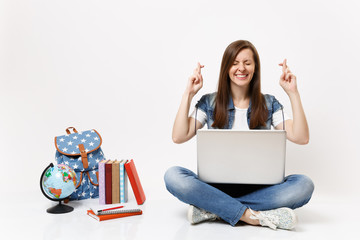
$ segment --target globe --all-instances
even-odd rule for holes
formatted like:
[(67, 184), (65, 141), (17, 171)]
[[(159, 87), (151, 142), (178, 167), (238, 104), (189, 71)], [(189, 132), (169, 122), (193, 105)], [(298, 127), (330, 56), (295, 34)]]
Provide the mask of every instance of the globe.
[(76, 174), (74, 170), (67, 165), (61, 164), (55, 165), (51, 163), (43, 172), (40, 179), (40, 187), (43, 194), (49, 199), (53, 201), (58, 201), (59, 204), (51, 208), (47, 209), (47, 212), (52, 213), (64, 213), (72, 211), (73, 209), (72, 207), (61, 204), (61, 201), (65, 199), (71, 195), (75, 191), (76, 187)]

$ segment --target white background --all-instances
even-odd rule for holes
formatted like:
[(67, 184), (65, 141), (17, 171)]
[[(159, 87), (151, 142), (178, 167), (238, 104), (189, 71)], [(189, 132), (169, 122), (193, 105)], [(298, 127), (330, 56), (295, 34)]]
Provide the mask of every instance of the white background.
[(163, 183), (163, 174), (169, 166), (180, 165), (196, 170), (195, 139), (181, 145), (174, 144), (171, 139), (172, 125), (188, 78), (199, 60), (203, 65), (204, 87), (195, 98), (195, 102), (202, 94), (215, 91), (223, 52), (229, 43), (239, 39), (248, 39), (256, 46), (261, 58), (262, 70), (262, 91), (276, 96), (292, 114), (287, 96), (278, 84), (281, 68), (277, 65), (286, 57), (291, 70), (297, 75), (299, 89), (310, 128), (311, 139), (307, 146), (299, 146), (289, 143), (287, 151), (287, 173), (302, 173), (312, 178), (316, 186), (314, 196), (349, 199), (359, 194), (359, 129), (360, 124), (358, 95), (360, 89), (358, 71), (360, 32), (359, 2), (355, 1), (266, 1), (195, 1), (135, 0), (131, 1), (91, 0), (36, 1), (0, 0), (0, 109), (1, 197), (22, 198), (27, 194), (40, 195), (39, 182), (40, 175), (45, 167), (55, 159), (54, 136), (65, 134), (66, 127), (73, 126), (80, 130), (96, 129), (104, 139), (102, 147), (107, 158), (115, 159), (130, 158), (134, 159), (148, 198), (171, 198)]

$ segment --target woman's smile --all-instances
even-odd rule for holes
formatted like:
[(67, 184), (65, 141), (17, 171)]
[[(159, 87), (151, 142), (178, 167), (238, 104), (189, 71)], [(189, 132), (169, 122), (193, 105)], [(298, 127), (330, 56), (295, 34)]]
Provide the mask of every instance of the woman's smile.
[(240, 80), (246, 80), (246, 79), (248, 75), (249, 74), (235, 74), (235, 77)]

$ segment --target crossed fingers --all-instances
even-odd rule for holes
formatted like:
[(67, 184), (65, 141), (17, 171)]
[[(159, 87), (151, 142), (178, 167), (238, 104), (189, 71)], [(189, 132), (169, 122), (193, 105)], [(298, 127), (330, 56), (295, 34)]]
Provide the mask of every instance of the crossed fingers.
[(282, 72), (283, 72), (281, 76), (281, 80), (282, 79), (289, 82), (294, 77), (296, 76), (292, 74), (292, 73), (287, 65), (287, 61), (288, 60), (284, 59), (283, 63), (280, 63), (279, 66), (282, 66)]
[(194, 70), (194, 74), (193, 74), (195, 77), (195, 81), (193, 82), (197, 83), (202, 80), (201, 72), (201, 68), (205, 67), (203, 66), (205, 65), (201, 65), (198, 61), (197, 66)]
[(201, 68), (205, 67), (203, 66), (205, 65), (201, 65), (198, 61), (197, 66), (194, 70), (194, 74), (201, 74)]

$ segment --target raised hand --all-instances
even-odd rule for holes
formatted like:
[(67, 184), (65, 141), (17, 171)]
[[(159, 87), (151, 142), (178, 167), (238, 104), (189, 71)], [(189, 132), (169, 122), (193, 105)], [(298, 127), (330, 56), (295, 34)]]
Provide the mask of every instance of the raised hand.
[(287, 65), (287, 61), (288, 60), (284, 59), (283, 63), (280, 63), (279, 66), (282, 66), (282, 74), (280, 77), (280, 85), (285, 91), (288, 95), (294, 93), (298, 92), (297, 87), (297, 81), (296, 76), (292, 73)]
[(189, 93), (194, 96), (202, 87), (203, 85), (203, 78), (201, 74), (201, 68), (205, 67), (199, 63), (198, 63), (196, 68), (194, 70), (193, 74), (189, 77), (187, 87), (188, 94)]
[[(307, 144), (309, 140), (309, 129), (304, 110), (302, 106), (300, 95), (297, 88), (297, 80), (295, 75), (291, 73), (290, 69), (287, 65), (286, 58), (283, 62), (278, 65), (282, 66), (282, 73), (280, 77), (280, 85), (285, 91), (289, 97), (291, 104), (292, 111), (293, 115), (293, 119), (286, 120), (285, 123), (287, 135), (287, 139), (295, 143), (300, 144)], [(280, 124), (274, 128), (278, 129), (282, 129)]]

